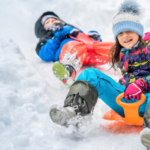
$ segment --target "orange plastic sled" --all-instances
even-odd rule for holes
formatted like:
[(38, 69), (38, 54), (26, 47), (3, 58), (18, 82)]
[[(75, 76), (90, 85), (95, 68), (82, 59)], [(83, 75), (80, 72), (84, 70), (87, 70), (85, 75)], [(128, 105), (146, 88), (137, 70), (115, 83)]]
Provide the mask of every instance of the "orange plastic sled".
[(103, 126), (108, 130), (117, 133), (129, 133), (133, 131), (136, 132), (140, 132), (143, 128), (143, 118), (139, 116), (138, 111), (140, 105), (143, 104), (146, 98), (144, 94), (141, 94), (141, 100), (137, 102), (133, 103), (127, 103), (121, 102), (121, 98), (125, 97), (124, 96), (124, 93), (121, 93), (116, 99), (117, 104), (123, 107), (125, 116), (124, 118), (122, 117), (118, 114), (112, 110), (108, 111), (102, 118), (106, 120), (112, 120), (115, 122), (108, 124), (106, 125), (108, 126)]

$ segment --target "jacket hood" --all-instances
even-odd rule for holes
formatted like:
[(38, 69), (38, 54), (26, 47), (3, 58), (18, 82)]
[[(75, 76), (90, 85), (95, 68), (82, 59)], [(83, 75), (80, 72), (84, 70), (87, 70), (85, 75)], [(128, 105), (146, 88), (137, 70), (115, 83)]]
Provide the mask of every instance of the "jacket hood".
[(50, 11), (46, 11), (48, 12), (44, 12), (39, 18), (36, 22), (35, 25), (35, 29), (34, 27), (35, 34), (37, 38), (40, 38), (46, 34), (47, 34), (48, 31), (45, 30), (44, 27), (41, 22), (41, 18), (46, 15), (51, 15), (55, 16), (60, 19), (58, 15), (57, 16), (54, 12)]

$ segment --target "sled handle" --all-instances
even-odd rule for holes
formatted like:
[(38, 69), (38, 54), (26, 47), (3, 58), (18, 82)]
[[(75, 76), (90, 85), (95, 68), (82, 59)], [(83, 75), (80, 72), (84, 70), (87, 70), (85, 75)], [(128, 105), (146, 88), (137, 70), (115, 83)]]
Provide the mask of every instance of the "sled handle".
[(124, 96), (124, 92), (122, 93), (121, 94), (117, 96), (116, 100), (117, 104), (123, 107), (135, 107), (139, 106), (144, 103), (146, 98), (144, 94), (142, 92), (141, 94), (141, 98), (138, 102), (130, 103), (125, 103), (121, 101), (121, 98), (125, 97)]
[(138, 125), (142, 126), (143, 124), (143, 118), (139, 116), (139, 106), (144, 103), (144, 102), (146, 98), (144, 94), (142, 92), (141, 95), (141, 100), (140, 100), (137, 102), (131, 103), (127, 103), (121, 102), (121, 98), (125, 97), (124, 96), (124, 93), (121, 93), (121, 94), (117, 96), (116, 101), (117, 104), (121, 106), (123, 106), (121, 107), (125, 110), (124, 111), (125, 118), (123, 118), (124, 122), (129, 125), (136, 125), (140, 126)]

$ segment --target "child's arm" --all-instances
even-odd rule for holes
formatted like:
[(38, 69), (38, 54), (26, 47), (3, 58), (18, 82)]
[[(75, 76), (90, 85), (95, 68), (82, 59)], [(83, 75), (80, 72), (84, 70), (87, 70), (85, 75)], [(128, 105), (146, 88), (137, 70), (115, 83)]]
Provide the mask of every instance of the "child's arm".
[(121, 60), (121, 73), (126, 82), (126, 85), (135, 81), (136, 80), (135, 76), (131, 73), (129, 73), (129, 55), (124, 55), (122, 59)]
[(53, 32), (55, 37), (59, 39), (61, 41), (62, 41), (67, 38), (69, 38), (66, 36), (71, 35), (73, 35), (71, 36), (76, 37), (78, 35), (79, 31), (79, 30), (73, 27), (69, 26), (64, 26), (62, 29), (55, 32)]
[(56, 39), (48, 39), (45, 45), (42, 46), (39, 52), (39, 56), (42, 60), (47, 61), (55, 61), (55, 54), (57, 51), (57, 50), (59, 47), (61, 43), (61, 41), (59, 39), (55, 38)]
[[(137, 79), (132, 73), (129, 73), (129, 56), (128, 55), (124, 55), (124, 57), (120, 60), (124, 59), (126, 61), (122, 61), (121, 64), (121, 73), (123, 77), (123, 78), (126, 82), (125, 83), (126, 86), (131, 83), (135, 82)], [(148, 79), (145, 77), (142, 78), (144, 79), (146, 84), (148, 84)]]
[(36, 51), (40, 58), (45, 61), (54, 61), (55, 59), (55, 54), (61, 43), (61, 42), (60, 40), (56, 38), (54, 39), (50, 39), (51, 37), (47, 35), (43, 37), (42, 37), (38, 43), (36, 49)]
[(46, 44), (47, 40), (52, 38), (52, 32), (49, 32), (41, 38), (40, 39), (38, 43), (37, 44), (36, 49), (35, 49), (37, 54), (39, 55), (39, 52), (42, 46)]
[(121, 60), (121, 68), (122, 66), (121, 72), (123, 77), (126, 81), (125, 85), (126, 87), (125, 92), (124, 90), (124, 95), (125, 99), (130, 100), (131, 98), (135, 99), (140, 100), (140, 97), (141, 93), (146, 91), (147, 89), (147, 84), (144, 78), (142, 78), (136, 79), (134, 75), (131, 73), (129, 73), (129, 55), (124, 55), (124, 56)]
[(94, 41), (99, 40), (101, 42), (102, 42), (101, 35), (96, 31), (89, 31), (88, 34), (88, 36), (94, 39)]

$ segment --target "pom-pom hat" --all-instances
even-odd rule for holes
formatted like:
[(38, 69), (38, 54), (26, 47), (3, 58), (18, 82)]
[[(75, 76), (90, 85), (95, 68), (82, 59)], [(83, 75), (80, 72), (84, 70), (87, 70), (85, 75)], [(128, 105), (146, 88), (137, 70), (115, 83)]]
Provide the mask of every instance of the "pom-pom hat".
[(121, 32), (126, 31), (132, 31), (136, 33), (141, 36), (143, 36), (144, 28), (143, 30), (143, 25), (142, 25), (139, 17), (140, 13), (140, 7), (138, 3), (134, 0), (125, 0), (121, 5), (119, 9), (119, 11), (115, 17), (114, 16), (113, 23), (113, 31), (115, 39), (116, 39), (117, 35)]

